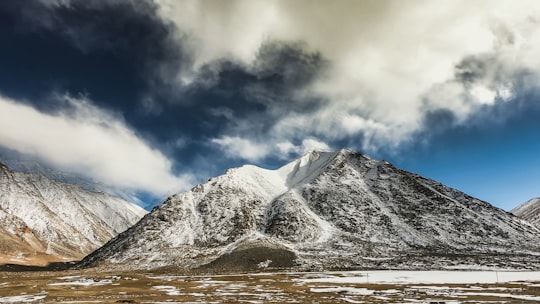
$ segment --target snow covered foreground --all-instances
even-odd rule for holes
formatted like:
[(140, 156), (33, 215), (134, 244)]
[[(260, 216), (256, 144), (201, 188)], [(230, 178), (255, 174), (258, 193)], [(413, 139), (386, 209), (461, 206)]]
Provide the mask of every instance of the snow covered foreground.
[(528, 281), (532, 282), (536, 282), (540, 281), (540, 272), (514, 271), (385, 271), (364, 271), (342, 272), (319, 273), (312, 276), (297, 279), (298, 282), (307, 283), (329, 283), (352, 284), (456, 284), (488, 284), (518, 282)]

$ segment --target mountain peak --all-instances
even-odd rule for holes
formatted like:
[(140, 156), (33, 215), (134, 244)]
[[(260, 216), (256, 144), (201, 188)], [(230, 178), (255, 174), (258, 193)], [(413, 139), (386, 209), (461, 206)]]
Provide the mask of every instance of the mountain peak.
[[(221, 265), (219, 261), (228, 260), (235, 256), (250, 256), (237, 263), (256, 268), (257, 263), (272, 260), (270, 267), (285, 264), (274, 255), (260, 255), (261, 247), (269, 248), (268, 252), (280, 252), (279, 256), (294, 257), (294, 264), (303, 269), (343, 267), (382, 267), (378, 261), (388, 261), (387, 267), (412, 267), (413, 263), (397, 258), (404, 256), (427, 265), (446, 265), (461, 254), (471, 255), (478, 254), (478, 260), (487, 257), (494, 252), (509, 254), (530, 254), (538, 251), (540, 240), (538, 230), (501, 210), (442, 184), (396, 168), (387, 162), (374, 160), (354, 151), (343, 150), (336, 152), (313, 151), (274, 170), (245, 166), (231, 170), (187, 192), (177, 194), (155, 209), (136, 225), (84, 260), (81, 264), (133, 269), (172, 266), (184, 269)], [(452, 258), (442, 260), (436, 257), (450, 254)], [(248, 254), (252, 248), (258, 254), (254, 257)]]

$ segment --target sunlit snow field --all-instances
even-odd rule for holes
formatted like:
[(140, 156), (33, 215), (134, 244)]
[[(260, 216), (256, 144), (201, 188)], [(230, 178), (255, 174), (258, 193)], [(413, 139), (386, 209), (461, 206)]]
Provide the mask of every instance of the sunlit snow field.
[(540, 303), (540, 272), (448, 271), (374, 271), (249, 274), (201, 276), (179, 276), (166, 274), (135, 273), (99, 274), (91, 271), (75, 272), (8, 272), (0, 273), (0, 303), (261, 303), (460, 303)]

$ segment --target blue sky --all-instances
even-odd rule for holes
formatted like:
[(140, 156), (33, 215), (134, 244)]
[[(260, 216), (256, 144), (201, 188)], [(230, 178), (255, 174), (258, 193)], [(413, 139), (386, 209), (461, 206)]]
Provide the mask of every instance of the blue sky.
[(248, 163), (275, 168), (312, 149), (333, 150), (345, 148), (361, 151), (375, 158), (388, 160), (396, 166), (442, 182), (507, 210), (533, 197), (540, 196), (539, 118), (540, 34), (540, 4), (536, 1), (414, 1), (239, 1), (28, 0), (0, 2), (0, 148), (62, 171), (72, 172), (139, 196), (149, 207), (167, 195), (181, 191), (235, 166)]

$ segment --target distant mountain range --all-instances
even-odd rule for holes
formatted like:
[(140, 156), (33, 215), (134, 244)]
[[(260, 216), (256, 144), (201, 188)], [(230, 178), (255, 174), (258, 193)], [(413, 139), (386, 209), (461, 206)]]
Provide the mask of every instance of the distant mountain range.
[(540, 269), (540, 231), (529, 223), (501, 209), (437, 182), (397, 168), (387, 162), (375, 160), (359, 153), (343, 150), (338, 152), (312, 152), (276, 170), (269, 170), (247, 165), (227, 172), (187, 191), (170, 197), (136, 224), (85, 258), (78, 267), (98, 266), (110, 269), (136, 269), (171, 268), (189, 271), (235, 271), (286, 268), (305, 270), (325, 269), (386, 268), (414, 269), (502, 267), (507, 268)]
[(540, 198), (534, 198), (513, 209), (511, 212), (517, 216), (526, 220), (540, 229)]
[(59, 182), (40, 174), (14, 172), (5, 165), (0, 163), (0, 264), (7, 263), (43, 265), (53, 261), (78, 260), (99, 247), (109, 240), (135, 223), (148, 212), (136, 205), (119, 198), (100, 192), (95, 192), (84, 189), (78, 185)]

